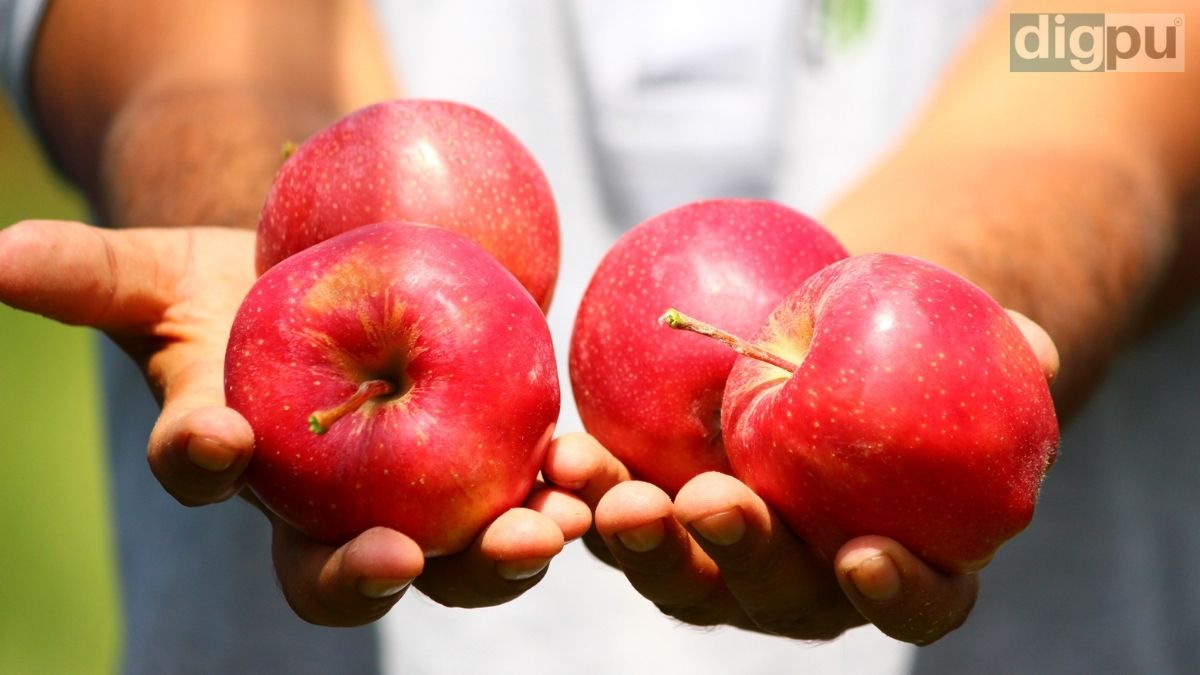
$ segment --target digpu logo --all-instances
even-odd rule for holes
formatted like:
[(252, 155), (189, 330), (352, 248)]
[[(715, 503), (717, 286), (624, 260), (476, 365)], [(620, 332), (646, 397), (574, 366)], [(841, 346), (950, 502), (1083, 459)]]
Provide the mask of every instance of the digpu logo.
[(1021, 72), (1182, 72), (1184, 68), (1184, 14), (1138, 13), (1015, 13), (1010, 15), (1010, 70)]

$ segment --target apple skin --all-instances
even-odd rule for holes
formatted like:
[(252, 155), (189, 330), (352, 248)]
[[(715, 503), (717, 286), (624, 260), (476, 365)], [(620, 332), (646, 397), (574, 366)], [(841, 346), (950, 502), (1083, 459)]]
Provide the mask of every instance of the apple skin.
[(725, 347), (699, 335), (662, 329), (657, 320), (669, 306), (692, 312), (733, 331), (754, 332), (774, 306), (812, 273), (847, 255), (842, 246), (817, 223), (795, 211), (770, 201), (725, 199), (694, 202), (651, 217), (625, 234), (605, 256), (587, 287), (574, 325), (569, 357), (569, 374), (583, 426), (639, 478), (653, 483), (673, 495), (692, 477), (708, 470), (729, 472), (720, 426), (722, 391), (736, 355)]
[[(298, 253), (268, 270), (254, 285), (235, 317), (226, 355), (225, 380), (227, 404), (247, 418), (255, 433), (255, 452), (246, 474), (250, 486), (266, 506), (314, 539), (337, 545), (378, 524), (414, 537), (428, 556), (448, 554), (464, 549), (481, 529), (509, 508), (521, 505), (532, 487), (550, 441), (559, 410), (559, 386), (549, 330), (543, 314), (513, 276), (466, 237), (437, 227), (385, 222), (352, 230)], [(402, 394), (372, 399), (318, 435), (309, 430), (308, 415), (347, 400), (363, 381), (379, 377), (409, 385)]]
[(557, 211), (548, 181), (532, 156), (517, 139), (498, 122), (475, 108), (453, 102), (411, 99), (380, 102), (347, 115), (300, 145), (281, 167), (268, 194), (258, 225), (256, 267), (260, 274), (286, 257), (346, 230), (382, 221), (408, 221), (440, 226), (466, 235), (511, 271), (545, 311), (549, 306), (559, 267), (560, 239)]
[(930, 263), (898, 255), (874, 254), (850, 258), (819, 272), (776, 307), (753, 342), (799, 367), (794, 374), (751, 358), (739, 357), (729, 377), (723, 411), (726, 444), (734, 474), (765, 499), (794, 531), (829, 558), (851, 537), (871, 534), (891, 537), (946, 573), (965, 573), (984, 567), (1001, 544), (1021, 531), (1032, 517), (1043, 477), (1056, 457), (1060, 431), (1043, 371), (1021, 331), (996, 301), (965, 279)]

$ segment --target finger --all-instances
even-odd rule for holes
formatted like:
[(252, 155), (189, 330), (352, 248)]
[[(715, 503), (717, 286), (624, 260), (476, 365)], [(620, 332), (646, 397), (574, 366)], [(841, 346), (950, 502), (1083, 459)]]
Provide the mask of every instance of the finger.
[(162, 411), (153, 431), (147, 451), (151, 468), (166, 490), (186, 504), (204, 504), (224, 499), (238, 490), (242, 471), (250, 460), (255, 436), (243, 416), (224, 406), (224, 357), (230, 322), (252, 279), (252, 233), (226, 231), (215, 228), (190, 230), (180, 244), (186, 247), (181, 265), (198, 268), (204, 291), (193, 293), (194, 280), (183, 283), (179, 297), (155, 329), (147, 355), (138, 354), (137, 336), (125, 334), (123, 346), (143, 362), (147, 379), (162, 404)]
[(629, 480), (631, 476), (625, 466), (588, 434), (577, 432), (563, 435), (552, 442), (543, 465), (543, 476), (549, 483), (571, 491), (580, 497), (589, 508), (593, 510), (607, 491), (618, 483)]
[(645, 482), (632, 481), (617, 484), (601, 499), (595, 513), (596, 528), (611, 554), (634, 588), (668, 615), (695, 625), (743, 624), (744, 617), (725, 588), (718, 569), (673, 517), (671, 499), (660, 488)]
[(863, 623), (863, 619), (844, 597), (827, 562), (789, 530), (757, 495), (737, 479), (722, 473), (709, 472), (692, 479), (677, 494), (673, 514), (686, 527), (719, 568), (726, 585), (756, 628), (765, 632), (803, 639), (832, 639), (849, 628)]
[(330, 626), (356, 626), (375, 621), (384, 615), (422, 571), (424, 559), (419, 546), (410, 538), (393, 530), (379, 527), (365, 532), (341, 547), (328, 546), (314, 542), (273, 516), (274, 527), (273, 554), (275, 568), (285, 599), (300, 618), (315, 624)]
[(25, 221), (0, 230), (0, 301), (20, 309), (37, 313), (68, 324), (87, 325), (110, 331), (123, 331), (153, 324), (168, 305), (173, 279), (164, 278), (169, 268), (160, 264), (163, 253), (161, 239), (138, 230), (112, 231), (66, 221)]
[(158, 357), (162, 392), (163, 408), (151, 434), (148, 446), (148, 460), (153, 473), (167, 491), (185, 505), (200, 505), (224, 500), (236, 493), (241, 484), (243, 472), (253, 453), (254, 435), (248, 422), (240, 414), (224, 405), (223, 374), (223, 354), (186, 356), (183, 351), (202, 352), (204, 344), (192, 343), (172, 346), (177, 353), (170, 358)]
[[(190, 244), (190, 233), (155, 230), (110, 231), (77, 223), (57, 221), (25, 221), (0, 232), (0, 299), (15, 306), (71, 324), (85, 324), (133, 338), (158, 323), (174, 296), (176, 277)], [(249, 427), (239, 415), (224, 408), (221, 356), (222, 344), (179, 341), (154, 356), (155, 370), (151, 379), (164, 399), (164, 408), (148, 446), (151, 468), (167, 490), (186, 505), (202, 504), (225, 499), (235, 493), (253, 442)]]
[(547, 516), (527, 508), (516, 508), (504, 513), (486, 529), (467, 550), (455, 555), (428, 559), (425, 573), (415, 582), (422, 592), (443, 605), (459, 607), (480, 607), (497, 605), (517, 597), (536, 584), (544, 575), (551, 559), (561, 551), (565, 542), (559, 526)]
[(571, 541), (584, 535), (591, 528), (592, 512), (581, 499), (572, 493), (562, 489), (539, 485), (530, 495), (524, 506), (547, 517), (557, 525), (566, 541)]
[(978, 592), (978, 579), (975, 574), (947, 575), (934, 570), (893, 540), (882, 537), (870, 536), (853, 539), (842, 547), (835, 560), (838, 579), (847, 596), (860, 613), (886, 634), (896, 639), (920, 645), (931, 643), (958, 627), (965, 621), (974, 605)]
[(1023, 314), (1009, 308), (1008, 313), (1026, 338), (1033, 350), (1042, 368), (1048, 383), (1053, 383), (1058, 375), (1060, 367), (1060, 357), (1054, 342), (1044, 328)]
[[(571, 491), (579, 497), (590, 510), (594, 513), (600, 500), (614, 485), (630, 479), (630, 474), (623, 464), (610, 453), (589, 434), (577, 432), (563, 435), (553, 441), (543, 464), (542, 475), (548, 483)], [(605, 542), (594, 529), (585, 534), (584, 543), (592, 554), (605, 563), (614, 566), (618, 565)]]

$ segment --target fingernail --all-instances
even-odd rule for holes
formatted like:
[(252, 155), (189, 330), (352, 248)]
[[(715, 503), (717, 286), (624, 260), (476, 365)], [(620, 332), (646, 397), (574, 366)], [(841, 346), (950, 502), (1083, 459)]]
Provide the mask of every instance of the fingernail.
[(358, 586), (359, 592), (366, 597), (374, 599), (381, 599), (396, 595), (408, 587), (411, 583), (412, 579), (385, 579), (363, 579), (359, 581)]
[(543, 558), (532, 558), (527, 559), (508, 561), (501, 561), (496, 564), (496, 571), (499, 576), (510, 581), (518, 581), (532, 578), (546, 569), (550, 561)]
[(862, 561), (852, 565), (847, 573), (850, 581), (856, 590), (867, 599), (878, 602), (883, 602), (893, 599), (900, 591), (901, 581), (899, 572), (893, 560), (881, 551), (873, 555), (867, 555)]
[(235, 459), (235, 454), (224, 445), (210, 438), (199, 436), (194, 436), (189, 439), (187, 450), (187, 454), (190, 461), (201, 468), (215, 472), (222, 471), (230, 467)]
[(661, 544), (665, 534), (665, 526), (661, 519), (644, 525), (617, 533), (617, 537), (627, 549), (637, 552), (647, 552), (656, 548)]
[(705, 539), (715, 544), (726, 546), (739, 542), (744, 536), (746, 529), (746, 523), (740, 506), (729, 510), (709, 515), (691, 522), (690, 526)]

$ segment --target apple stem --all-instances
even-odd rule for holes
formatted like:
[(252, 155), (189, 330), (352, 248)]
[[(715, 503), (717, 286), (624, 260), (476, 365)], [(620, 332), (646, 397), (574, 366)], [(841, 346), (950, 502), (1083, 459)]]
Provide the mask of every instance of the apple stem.
[(757, 359), (791, 373), (795, 373), (798, 366), (745, 340), (712, 325), (693, 318), (673, 308), (669, 308), (659, 319), (660, 323), (675, 329), (686, 330), (718, 340), (728, 346), (739, 354)]
[(314, 412), (308, 420), (310, 430), (317, 435), (321, 435), (327, 432), (329, 427), (347, 414), (356, 410), (367, 401), (373, 398), (390, 395), (396, 391), (396, 385), (390, 381), (377, 379), (364, 381), (350, 397), (341, 403), (331, 408)]
[(282, 158), (285, 160), (289, 159), (299, 147), (296, 142), (289, 140), (284, 142), (281, 149)]

